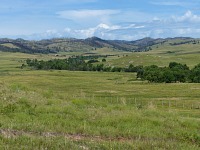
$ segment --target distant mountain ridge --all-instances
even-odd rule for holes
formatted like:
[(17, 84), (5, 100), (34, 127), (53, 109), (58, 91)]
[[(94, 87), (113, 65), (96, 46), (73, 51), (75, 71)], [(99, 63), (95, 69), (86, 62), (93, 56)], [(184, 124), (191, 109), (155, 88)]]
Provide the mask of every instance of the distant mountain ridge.
[(149, 37), (134, 41), (114, 40), (106, 40), (96, 37), (90, 37), (92, 38), (82, 39), (68, 38), (64, 38), (46, 39), (38, 41), (31, 41), (22, 39), (18, 39), (14, 40), (15, 39), (1, 38), (0, 41), (0, 51), (18, 52), (31, 53), (47, 53), (68, 52), (88, 52), (92, 50), (94, 50), (98, 48), (105, 48), (103, 47), (111, 48), (114, 50), (129, 51), (134, 52), (151, 50), (151, 46), (158, 44), (161, 44), (169, 40), (176, 41), (181, 39), (182, 43), (189, 42), (195, 40), (195, 39), (187, 37), (168, 38), (164, 39), (161, 38), (157, 39), (149, 38)]

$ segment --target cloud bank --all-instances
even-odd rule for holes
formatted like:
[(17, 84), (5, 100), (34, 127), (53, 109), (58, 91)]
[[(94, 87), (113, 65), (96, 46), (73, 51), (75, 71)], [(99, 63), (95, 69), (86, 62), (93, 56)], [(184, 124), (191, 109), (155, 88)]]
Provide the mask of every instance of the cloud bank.
[[(101, 23), (94, 27), (85, 28), (81, 29), (74, 29), (67, 27), (61, 31), (53, 30), (49, 30), (43, 33), (33, 35), (25, 37), (27, 39), (38, 39), (53, 38), (57, 37), (58, 38), (62, 37), (71, 38), (71, 37), (84, 39), (89, 37), (96, 36), (104, 39), (115, 40), (134, 40), (146, 37), (159, 38), (174, 37), (178, 37), (182, 36), (187, 37), (191, 37), (191, 35), (194, 37), (199, 37), (200, 31), (200, 25), (199, 27), (200, 20), (200, 16), (194, 14), (190, 11), (186, 11), (182, 16), (172, 16), (169, 18), (163, 19), (155, 18), (149, 21), (143, 22), (126, 22), (113, 25), (111, 24)], [(104, 11), (88, 11), (84, 10), (82, 16), (79, 12), (65, 13), (63, 14), (67, 14), (67, 18), (70, 16), (74, 16), (79, 18), (83, 18), (90, 14), (95, 17), (98, 16), (102, 16), (102, 14), (107, 14), (111, 15), (119, 12), (113, 11), (108, 10)]]

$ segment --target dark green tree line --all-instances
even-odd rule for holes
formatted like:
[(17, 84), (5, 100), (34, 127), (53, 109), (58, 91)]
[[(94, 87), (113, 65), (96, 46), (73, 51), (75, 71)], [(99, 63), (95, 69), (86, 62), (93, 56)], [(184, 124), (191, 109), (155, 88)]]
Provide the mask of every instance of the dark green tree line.
[[(84, 57), (82, 56), (77, 56), (75, 57), (71, 57), (67, 59), (57, 59), (45, 61), (41, 60), (33, 59), (34, 60), (27, 59), (26, 62), (29, 67), (40, 70), (52, 70), (50, 69), (61, 70), (82, 71), (94, 71), (115, 72), (136, 72), (137, 74), (137, 78), (141, 78), (142, 80), (146, 80), (150, 82), (160, 83), (164, 83), (189, 82), (200, 83), (200, 64), (196, 65), (193, 69), (190, 70), (188, 66), (186, 64), (182, 64), (175, 62), (171, 62), (168, 67), (159, 67), (155, 65), (148, 66), (142, 67), (144, 66), (135, 66), (131, 64), (128, 67), (124, 68), (122, 67), (106, 66), (103, 64), (92, 64), (96, 62), (98, 62), (91, 59), (91, 61), (86, 61)], [(23, 63), (22, 67), (26, 66)]]

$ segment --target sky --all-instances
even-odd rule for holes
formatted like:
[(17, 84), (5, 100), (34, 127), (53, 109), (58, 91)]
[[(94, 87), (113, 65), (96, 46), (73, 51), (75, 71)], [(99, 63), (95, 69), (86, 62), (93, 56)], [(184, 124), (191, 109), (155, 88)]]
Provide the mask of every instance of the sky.
[(178, 37), (189, 37), (200, 38), (200, 0), (0, 0), (0, 38), (22, 38), (30, 40), (35, 40), (64, 37), (69, 38), (80, 38), (82, 39), (95, 36), (105, 39), (114, 40), (135, 40), (147, 37), (157, 38)]

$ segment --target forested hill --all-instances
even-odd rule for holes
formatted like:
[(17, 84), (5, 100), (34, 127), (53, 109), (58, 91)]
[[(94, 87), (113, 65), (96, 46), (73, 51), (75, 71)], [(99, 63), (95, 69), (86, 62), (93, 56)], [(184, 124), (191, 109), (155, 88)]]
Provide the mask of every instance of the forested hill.
[(181, 38), (154, 39), (150, 38), (146, 38), (134, 41), (111, 40), (104, 40), (97, 37), (93, 37), (85, 39), (63, 38), (59, 38), (51, 39), (36, 41), (30, 41), (22, 39), (16, 39), (16, 40), (4, 38), (0, 39), (0, 51), (18, 52), (31, 53), (47, 53), (68, 52), (88, 52), (94, 50), (98, 48), (110, 48), (113, 50), (129, 51), (133, 52), (144, 51), (148, 51), (152, 49), (151, 46), (164, 44), (166, 42), (172, 42), (169, 44), (173, 45), (177, 45), (189, 43), (193, 43), (198, 40), (197, 39), (187, 38), (179, 37)]

